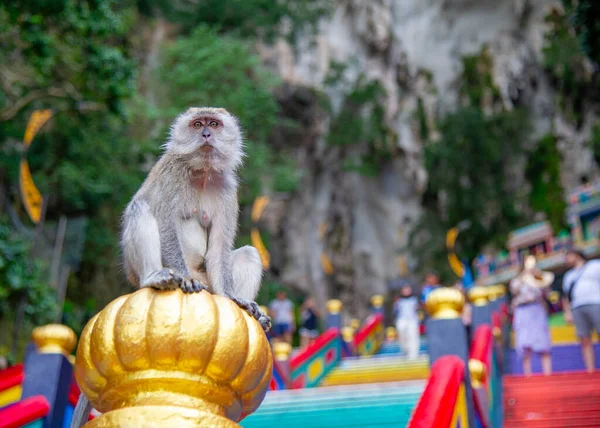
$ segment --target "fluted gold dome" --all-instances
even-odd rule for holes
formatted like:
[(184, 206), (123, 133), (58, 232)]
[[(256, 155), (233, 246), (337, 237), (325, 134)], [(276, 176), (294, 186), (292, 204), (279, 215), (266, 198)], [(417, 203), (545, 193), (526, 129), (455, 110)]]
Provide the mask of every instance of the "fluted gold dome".
[(67, 356), (74, 350), (77, 343), (77, 338), (75, 332), (70, 328), (64, 325), (58, 324), (48, 324), (34, 329), (32, 333), (32, 339), (40, 353), (59, 353)]
[(426, 301), (426, 309), (433, 319), (452, 318), (456, 318), (460, 317), (464, 304), (464, 296), (460, 291), (454, 288), (444, 287), (438, 287), (429, 294)]
[(469, 301), (475, 306), (485, 306), (488, 302), (488, 287), (479, 286), (475, 286), (469, 290), (468, 295)]
[(75, 375), (81, 389), (96, 409), (104, 414), (86, 426), (101, 427), (115, 426), (116, 421), (124, 421), (122, 426), (147, 426), (147, 421), (159, 419), (175, 423), (179, 427), (235, 427), (240, 419), (256, 410), (264, 398), (272, 373), (272, 354), (266, 337), (259, 323), (229, 299), (206, 292), (186, 294), (180, 290), (158, 291), (151, 288), (144, 288), (132, 294), (120, 297), (89, 321), (82, 334), (77, 352)]

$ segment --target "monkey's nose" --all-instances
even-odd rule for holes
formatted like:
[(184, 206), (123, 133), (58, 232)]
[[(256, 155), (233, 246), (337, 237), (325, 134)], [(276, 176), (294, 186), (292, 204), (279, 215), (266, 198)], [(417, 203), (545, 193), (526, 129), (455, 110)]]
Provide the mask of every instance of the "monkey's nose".
[(201, 135), (206, 139), (210, 138), (211, 136), (211, 135), (210, 131), (206, 130), (204, 131), (203, 131)]

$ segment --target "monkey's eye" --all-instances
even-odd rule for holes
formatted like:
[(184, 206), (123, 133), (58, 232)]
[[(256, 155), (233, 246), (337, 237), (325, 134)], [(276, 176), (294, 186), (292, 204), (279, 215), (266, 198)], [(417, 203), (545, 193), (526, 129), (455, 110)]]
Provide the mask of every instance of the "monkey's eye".
[(219, 125), (217, 121), (210, 121), (209, 124), (210, 127), (217, 127)]
[(195, 128), (199, 128), (202, 127), (202, 122), (200, 121), (194, 121), (193, 123), (193, 127)]

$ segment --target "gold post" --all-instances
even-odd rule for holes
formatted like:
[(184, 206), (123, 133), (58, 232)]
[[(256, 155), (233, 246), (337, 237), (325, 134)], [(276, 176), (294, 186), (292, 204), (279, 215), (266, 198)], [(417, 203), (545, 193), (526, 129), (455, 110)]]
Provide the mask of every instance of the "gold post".
[(132, 294), (119, 297), (89, 321), (81, 336), (75, 366), (76, 379), (82, 391), (92, 404), (102, 415), (86, 424), (86, 428), (126, 426), (154, 426), (158, 421), (182, 428), (200, 427), (239, 428), (236, 422), (255, 411), (263, 400), (271, 378), (273, 359), (267, 338), (258, 322), (229, 299), (205, 292), (186, 294), (179, 290), (160, 291), (150, 288), (144, 288)]
[(77, 341), (76, 333), (70, 328), (64, 325), (58, 324), (48, 324), (34, 329), (32, 333), (32, 339), (36, 346), (39, 353), (57, 353), (68, 357), (75, 348)]
[(288, 360), (292, 350), (291, 345), (286, 342), (275, 342), (273, 345), (273, 351), (275, 355), (275, 359), (278, 361), (286, 361)]
[(485, 365), (480, 360), (474, 359), (469, 359), (468, 366), (470, 374), (471, 382), (473, 388), (478, 388), (482, 387), (486, 379), (486, 374)]
[(385, 329), (386, 338), (389, 342), (390, 341), (396, 340), (398, 336), (397, 337), (397, 332), (395, 327), (391, 326), (390, 326)]
[(485, 306), (488, 302), (488, 291), (487, 287), (479, 286), (475, 286), (469, 290), (468, 295), (469, 301), (475, 306)]
[(339, 314), (341, 311), (342, 307), (342, 303), (340, 300), (336, 299), (331, 299), (327, 301), (327, 311), (332, 314)]
[(351, 327), (342, 327), (341, 330), (342, 340), (343, 338), (344, 342), (350, 343), (354, 340), (354, 336), (355, 330)]
[(374, 308), (378, 309), (382, 307), (384, 302), (384, 297), (381, 295), (373, 295), (370, 300), (373, 307)]
[(464, 296), (460, 291), (454, 288), (444, 287), (438, 287), (430, 293), (426, 301), (426, 308), (432, 319), (451, 319), (460, 317), (464, 304)]

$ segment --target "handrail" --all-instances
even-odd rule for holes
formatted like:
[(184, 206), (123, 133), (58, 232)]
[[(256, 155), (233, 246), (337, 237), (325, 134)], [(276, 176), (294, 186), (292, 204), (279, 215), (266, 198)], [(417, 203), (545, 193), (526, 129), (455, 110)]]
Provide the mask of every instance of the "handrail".
[(320, 381), (331, 369), (335, 367), (342, 357), (342, 339), (338, 328), (330, 328), (322, 334), (310, 345), (304, 350), (290, 359), (290, 370), (289, 383), (291, 389), (316, 386)]
[[(376, 314), (371, 314), (365, 321), (362, 327), (357, 332), (354, 338), (354, 347), (360, 355), (370, 355), (375, 353), (383, 338), (383, 325), (384, 319), (383, 314), (380, 313)], [(381, 335), (381, 339), (377, 337)]]
[(465, 364), (459, 357), (452, 355), (446, 355), (441, 357), (432, 365), (430, 377), (424, 390), (411, 416), (408, 428), (449, 428), (453, 422), (460, 418), (462, 422), (460, 426), (466, 426), (466, 406), (464, 380), (465, 372)]
[(23, 382), (24, 376), (23, 364), (18, 364), (0, 371), (0, 391), (3, 391), (14, 386), (19, 385)]
[(44, 396), (39, 395), (27, 398), (4, 408), (5, 409), (0, 410), (0, 428), (19, 428), (46, 416), (50, 409), (49, 403)]
[(290, 363), (290, 368), (292, 371), (303, 363), (309, 359), (314, 355), (327, 344), (338, 336), (339, 336), (339, 332), (337, 328), (330, 328), (322, 334), (311, 344), (308, 347), (291, 358)]
[(470, 349), (470, 359), (475, 359), (481, 361), (486, 367), (488, 374), (491, 363), (491, 353), (493, 345), (492, 327), (487, 324), (483, 324), (478, 326), (474, 333)]
[(491, 426), (490, 418), (491, 388), (491, 379), (493, 368), (493, 352), (494, 348), (493, 331), (492, 327), (488, 324), (483, 324), (478, 327), (474, 333), (470, 351), (470, 368), (472, 380), (474, 407), (481, 426), (487, 428)]

